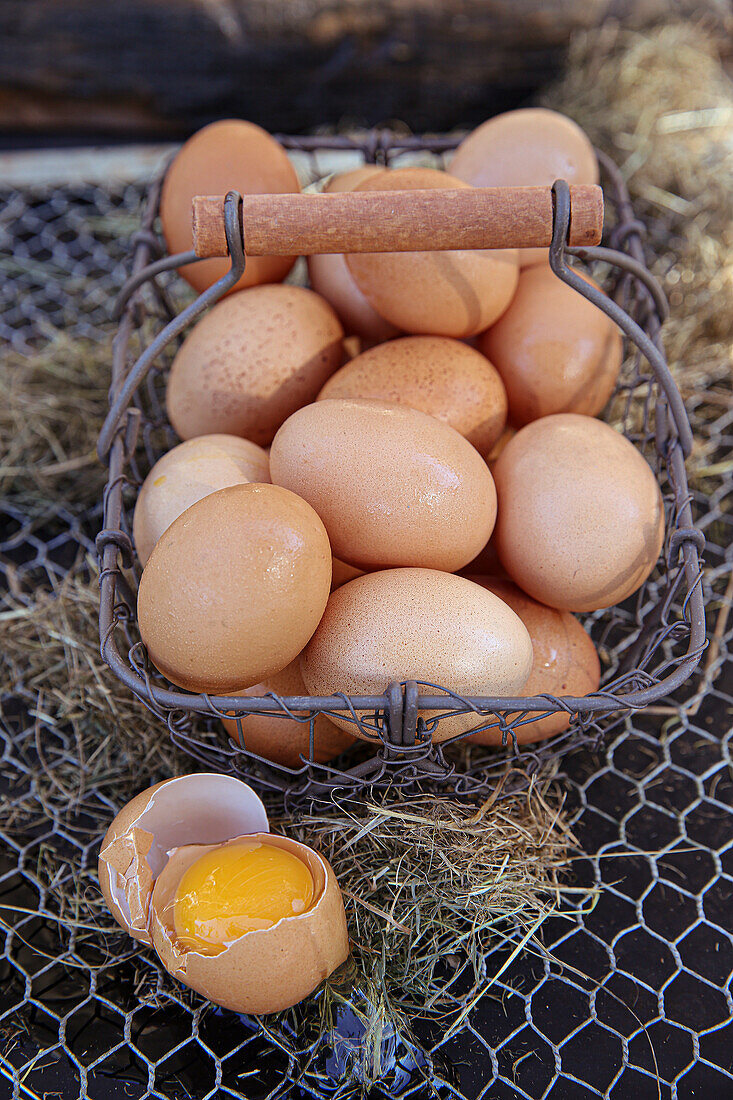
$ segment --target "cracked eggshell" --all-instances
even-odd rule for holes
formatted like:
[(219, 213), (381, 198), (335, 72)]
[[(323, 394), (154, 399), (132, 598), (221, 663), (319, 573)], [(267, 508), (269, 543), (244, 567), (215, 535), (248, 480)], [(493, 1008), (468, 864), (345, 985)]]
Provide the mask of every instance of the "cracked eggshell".
[[(516, 249), (430, 251), (429, 252), (355, 253), (347, 256), (347, 265), (358, 287), (378, 313), (399, 328), (407, 332), (464, 338), (475, 335), (494, 323), (509, 305), (516, 289), (519, 269)], [(362, 181), (354, 191), (378, 190), (460, 189), (469, 185), (444, 172), (428, 168), (402, 168), (385, 170)]]
[(107, 831), (101, 846), (98, 864), (100, 887), (113, 917), (134, 939), (147, 944), (152, 942), (148, 929), (150, 899), (156, 879), (166, 865), (170, 850), (191, 843), (217, 844), (243, 834), (267, 832), (269, 827), (264, 805), (253, 790), (239, 779), (214, 773), (196, 773), (163, 781), (139, 793), (117, 815)]
[(304, 999), (349, 956), (349, 942), (341, 892), (332, 869), (326, 860), (306, 846), (290, 839), (269, 834), (251, 839), (260, 839), (289, 851), (305, 862), (313, 875), (316, 901), (305, 913), (282, 919), (270, 928), (251, 931), (234, 940), (216, 955), (205, 955), (193, 950), (182, 950), (176, 942), (172, 909), (182, 876), (195, 861), (218, 845), (184, 845), (173, 852), (155, 884), (150, 904), (150, 931), (153, 945), (169, 973), (187, 986), (216, 1004), (235, 1012), (257, 1015), (281, 1011)]

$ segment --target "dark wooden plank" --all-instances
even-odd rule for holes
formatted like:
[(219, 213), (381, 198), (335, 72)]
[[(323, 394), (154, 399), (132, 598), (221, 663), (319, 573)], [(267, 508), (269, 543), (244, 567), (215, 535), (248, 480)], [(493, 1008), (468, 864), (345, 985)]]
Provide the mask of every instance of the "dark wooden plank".
[[(476, 121), (524, 100), (558, 70), (571, 32), (598, 24), (611, 13), (634, 23), (648, 23), (668, 12), (667, 0), (391, 0), (124, 0), (2, 0), (0, 7), (0, 125), (7, 129), (126, 130), (131, 133), (186, 134), (212, 118), (233, 115), (248, 118), (276, 131), (300, 132), (318, 125), (348, 121), (372, 125), (398, 117), (415, 129), (439, 129)], [(720, 12), (720, 0), (678, 0), (676, 14), (707, 7)]]

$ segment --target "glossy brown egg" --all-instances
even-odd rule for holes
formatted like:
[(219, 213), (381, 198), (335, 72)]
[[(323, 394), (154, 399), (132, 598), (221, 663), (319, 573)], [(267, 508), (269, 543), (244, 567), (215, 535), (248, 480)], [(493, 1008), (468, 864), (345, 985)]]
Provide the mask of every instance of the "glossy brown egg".
[[(516, 288), (518, 273), (517, 250), (476, 250), (470, 251), (375, 253), (351, 254), (346, 261), (359, 288), (379, 314), (406, 332), (463, 338), (476, 334), (495, 322), (508, 306)], [(443, 172), (426, 168), (403, 168), (385, 171), (361, 182), (355, 190), (408, 190), (437, 188), (456, 189), (467, 185)]]
[[(357, 286), (342, 254), (317, 254), (308, 257), (309, 280), (313, 289), (324, 297), (334, 308), (348, 334), (356, 335), (369, 344), (391, 339), (398, 335), (399, 330), (379, 315)], [(375, 174), (381, 173), (382, 169), (373, 165), (365, 165), (360, 168), (337, 175), (331, 178), (323, 189), (325, 193), (352, 191), (364, 180)]]
[[(253, 713), (243, 718), (239, 724), (236, 719), (223, 719), (223, 725), (232, 740), (246, 750), (289, 768), (303, 767), (302, 757), (322, 763), (331, 760), (353, 744), (353, 737), (337, 727), (324, 715), (318, 715), (314, 721), (314, 749), (312, 758), (310, 752), (310, 725), (309, 721), (299, 722), (292, 718)], [(282, 697), (305, 696), (309, 694), (302, 677), (299, 659), (297, 659), (280, 672), (268, 678), (266, 682), (255, 685), (241, 693), (243, 696), (260, 697), (272, 692)]]
[[(214, 122), (195, 133), (183, 146), (167, 171), (161, 195), (160, 209), (161, 223), (169, 254), (192, 249), (192, 198), (198, 195), (210, 196), (224, 195), (232, 189), (244, 194), (277, 193), (296, 193), (300, 191), (297, 175), (284, 150), (265, 130), (250, 122), (234, 119)], [(293, 265), (295, 257), (247, 257), (246, 269), (235, 289), (266, 283), (278, 282), (285, 278)], [(205, 259), (179, 268), (180, 274), (200, 293), (229, 271), (229, 259)]]
[(435, 336), (409, 336), (383, 343), (362, 353), (336, 372), (320, 391), (319, 398), (364, 398), (410, 406), (446, 422), (471, 442), (485, 458), (503, 431), (507, 413), (507, 399), (501, 377), (485, 356), (458, 340)]
[(140, 563), (145, 565), (158, 538), (179, 515), (199, 499), (218, 489), (244, 482), (268, 483), (270, 479), (268, 455), (262, 448), (248, 440), (236, 436), (217, 434), (197, 437), (180, 444), (161, 457), (148, 474), (139, 492), (133, 516), (133, 538)]
[(264, 447), (271, 442), (278, 428), (293, 411), (314, 400), (322, 385), (341, 364), (343, 330), (330, 304), (312, 291), (295, 285), (258, 286), (231, 296), (218, 303), (190, 332), (174, 359), (168, 381), (166, 399), (169, 419), (182, 439), (210, 433), (224, 433), (242, 436)]
[[(597, 690), (600, 682), (600, 663), (592, 641), (577, 619), (569, 613), (556, 610), (535, 601), (510, 582), (491, 577), (474, 576), (470, 578), (496, 595), (516, 613), (525, 625), (532, 641), (533, 653), (532, 671), (522, 690), (522, 696), (543, 695), (583, 697)], [(567, 712), (558, 712), (535, 721), (525, 722), (513, 729), (519, 745), (543, 740), (566, 729), (571, 722)], [(472, 739), (481, 744), (498, 746), (502, 744), (502, 733), (494, 728), (472, 735)]]
[[(532, 666), (532, 645), (525, 626), (508, 605), (481, 586), (465, 578), (433, 570), (407, 568), (375, 572), (348, 583), (332, 594), (320, 625), (301, 658), (302, 677), (312, 693), (328, 695), (339, 690), (351, 694), (381, 694), (390, 683), (408, 680), (427, 681), (463, 695), (510, 696), (520, 694)], [(481, 717), (474, 713), (443, 718), (432, 735), (439, 742), (482, 724)], [(352, 723), (334, 718), (355, 734), (368, 736)], [(443, 694), (433, 688), (420, 686), (420, 694)], [(431, 711), (421, 716), (429, 721)]]
[(456, 571), (473, 558), (492, 532), (495, 516), (495, 491), (489, 468), (475, 449), (453, 428), (429, 415), (407, 407), (364, 400), (322, 400), (298, 411), (286, 421), (274, 439), (270, 454), (271, 478), (307, 499), (324, 522), (335, 557), (365, 570), (396, 565), (413, 565)]
[[(500, 114), (486, 121), (466, 137), (459, 146), (450, 164), (451, 174), (476, 187), (530, 186), (549, 186), (558, 179), (564, 179), (571, 184), (596, 184), (599, 178), (598, 161), (589, 139), (574, 121), (557, 112), (543, 108), (524, 108)], [(547, 248), (520, 249), (521, 266), (547, 261)]]
[[(522, 271), (516, 293), (506, 313), (480, 338), (479, 349), (494, 363), (506, 386), (511, 422), (518, 428), (538, 418), (556, 413), (569, 412), (595, 416), (603, 409), (615, 387), (623, 358), (623, 344), (620, 330), (603, 312), (556, 276), (548, 265), (537, 265)], [(593, 286), (598, 287), (588, 276), (580, 275)]]
[(638, 450), (625, 437), (601, 421), (576, 414), (559, 414), (531, 422), (509, 441), (494, 467), (499, 503), (495, 540), (499, 556), (510, 577), (533, 598), (554, 608), (580, 612), (609, 607), (624, 600), (642, 585), (657, 562), (664, 536), (664, 510), (660, 490), (653, 473)]
[(282, 670), (300, 653), (321, 619), (331, 586), (331, 552), (324, 526), (311, 506), (294, 494), (276, 485), (240, 484), (214, 492), (195, 503), (173, 522), (159, 539), (143, 572), (138, 595), (139, 630), (153, 664), (172, 682), (191, 691), (225, 694), (242, 690)]

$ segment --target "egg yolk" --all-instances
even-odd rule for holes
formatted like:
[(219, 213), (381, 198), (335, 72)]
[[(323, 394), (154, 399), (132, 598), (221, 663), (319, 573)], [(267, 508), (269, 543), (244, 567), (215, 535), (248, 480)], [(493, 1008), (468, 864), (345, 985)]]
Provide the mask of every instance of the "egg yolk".
[(282, 918), (304, 913), (312, 906), (314, 892), (313, 877), (307, 865), (291, 852), (271, 844), (254, 841), (244, 841), (207, 852), (190, 866), (179, 883), (173, 906), (175, 934), (181, 946), (208, 955), (218, 954), (229, 943), (249, 931), (269, 928)]

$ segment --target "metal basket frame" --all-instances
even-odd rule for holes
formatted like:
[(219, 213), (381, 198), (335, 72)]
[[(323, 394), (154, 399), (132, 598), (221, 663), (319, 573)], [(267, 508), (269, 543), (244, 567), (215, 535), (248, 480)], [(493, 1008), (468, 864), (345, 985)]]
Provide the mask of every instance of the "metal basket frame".
[[(633, 644), (634, 666), (593, 694), (583, 697), (464, 697), (453, 694), (418, 695), (420, 687), (444, 691), (440, 685), (412, 681), (390, 684), (384, 694), (367, 696), (281, 697), (271, 693), (265, 697), (212, 696), (169, 689), (149, 662), (142, 643), (133, 641), (125, 655), (118, 648), (117, 629), (134, 618), (135, 584), (129, 573), (135, 558), (122, 494), (129, 481), (143, 417), (136, 395), (152, 365), (193, 319), (223, 296), (238, 281), (245, 264), (238, 195), (231, 191), (225, 203), (226, 229), (232, 265), (228, 273), (177, 315), (159, 275), (195, 260), (192, 252), (167, 257), (154, 229), (163, 176), (152, 186), (141, 229), (134, 237), (132, 273), (118, 299), (119, 326), (113, 344), (110, 410), (99, 439), (99, 454), (110, 470), (104, 497), (104, 526), (96, 541), (101, 563), (100, 638), (102, 656), (118, 678), (168, 724), (173, 735), (197, 758), (211, 764), (212, 750), (187, 733), (192, 715), (237, 718), (241, 744), (213, 752), (215, 766), (250, 773), (254, 763), (264, 767), (266, 785), (285, 791), (298, 788), (321, 793), (331, 788), (418, 778), (445, 780), (456, 771), (442, 753), (448, 742), (431, 743), (435, 725), (448, 715), (476, 713), (477, 725), (452, 741), (489, 726), (498, 727), (512, 756), (537, 756), (537, 746), (518, 747), (514, 732), (519, 725), (561, 710), (572, 716), (575, 733), (596, 727), (600, 718), (654, 705), (680, 687), (696, 668), (706, 643), (701, 564), (704, 536), (693, 524), (685, 467), (693, 438), (682, 400), (664, 356), (659, 329), (668, 312), (663, 292), (644, 263), (643, 224), (636, 219), (620, 172), (608, 158), (599, 153), (606, 180), (606, 194), (618, 216), (607, 248), (566, 248), (570, 215), (569, 188), (563, 180), (553, 185), (553, 237), (548, 256), (554, 274), (609, 315), (636, 349), (636, 363), (646, 360), (652, 373), (646, 415), (654, 411), (653, 439), (661, 481), (668, 480), (671, 499), (664, 565), (669, 579), (664, 599), (637, 621), (638, 635)], [(298, 770), (274, 765), (246, 751), (246, 716), (256, 713), (291, 718), (310, 725), (310, 751)], [(356, 150), (368, 161), (386, 163), (403, 152), (443, 153), (454, 148), (459, 139), (400, 138), (388, 131), (374, 131), (361, 140), (342, 137), (278, 138), (290, 151)], [(361, 735), (378, 743), (376, 754), (352, 767), (320, 765), (314, 762), (314, 718), (335, 711), (358, 727)], [(130, 346), (145, 317), (140, 291), (148, 284), (167, 323), (132, 364)], [(566, 264), (569, 255), (584, 261), (603, 261), (618, 273), (612, 297), (592, 287)], [(667, 654), (651, 672), (651, 661), (666, 646), (679, 646), (686, 640), (685, 653)], [(682, 605), (682, 618), (668, 621), (674, 601)], [(444, 712), (426, 722), (421, 712)], [(559, 744), (578, 741), (563, 735)]]

